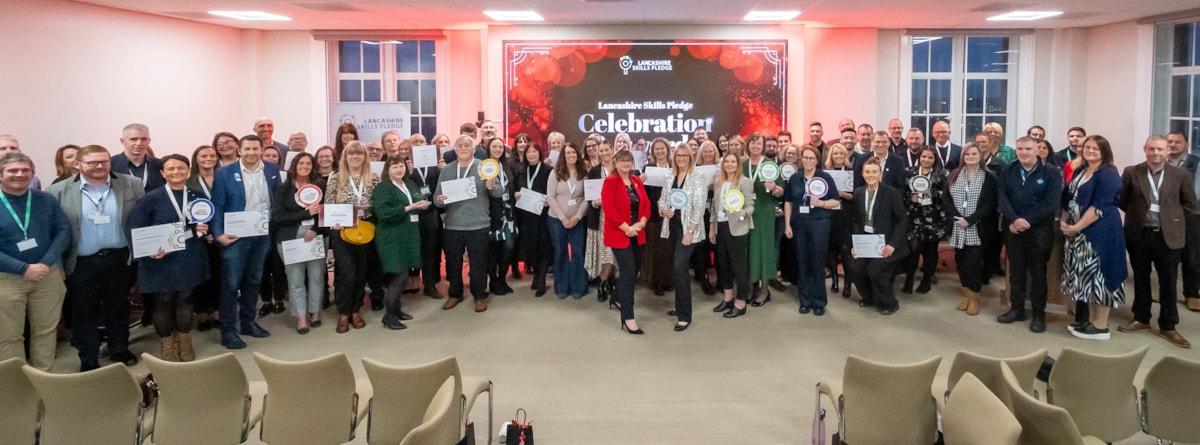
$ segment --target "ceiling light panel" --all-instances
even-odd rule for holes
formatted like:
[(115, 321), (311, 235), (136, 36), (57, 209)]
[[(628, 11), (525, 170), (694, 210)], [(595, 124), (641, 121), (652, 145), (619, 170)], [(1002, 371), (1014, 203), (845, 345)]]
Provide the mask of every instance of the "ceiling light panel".
[(791, 10), (787, 11), (751, 11), (744, 16), (743, 20), (748, 21), (788, 21), (800, 15), (800, 11)]
[(1011, 12), (987, 18), (988, 21), (1024, 21), (1037, 20), (1062, 15), (1063, 11), (1014, 11)]
[(519, 21), (542, 21), (545, 19), (540, 15), (533, 11), (525, 10), (527, 11), (483, 11), (483, 13), (494, 20), (506, 22)]
[(290, 17), (258, 11), (208, 11), (208, 14), (223, 17), (246, 21), (291, 21)]

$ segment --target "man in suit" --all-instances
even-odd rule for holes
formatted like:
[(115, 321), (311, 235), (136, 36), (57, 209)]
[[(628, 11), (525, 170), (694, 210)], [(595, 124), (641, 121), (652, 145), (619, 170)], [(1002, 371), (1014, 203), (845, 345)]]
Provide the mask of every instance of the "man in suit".
[(91, 144), (80, 149), (77, 155), (80, 171), (79, 175), (51, 186), (48, 190), (58, 201), (72, 229), (72, 240), (63, 256), (64, 270), (73, 301), (74, 344), (78, 350), (81, 371), (99, 368), (100, 325), (107, 329), (110, 360), (132, 366), (139, 361), (129, 350), (129, 294), (136, 277), (131, 261), (131, 246), (129, 238), (128, 217), (136, 203), (144, 194), (142, 182), (129, 175), (113, 173), (108, 149)]
[[(841, 136), (838, 142), (842, 144), (847, 149), (847, 157), (853, 165), (853, 157), (857, 149), (858, 149), (857, 144), (858, 135), (853, 127), (849, 127), (841, 129)], [(823, 169), (825, 159), (819, 160), (819, 164)]]
[(951, 130), (948, 122), (944, 120), (940, 120), (935, 122), (931, 130), (931, 135), (934, 141), (932, 145), (934, 149), (938, 165), (949, 171), (956, 169), (960, 165), (961, 149), (960, 145), (950, 143)]
[[(1186, 308), (1194, 312), (1200, 312), (1200, 204), (1197, 210), (1184, 216), (1187, 222), (1187, 238), (1182, 256), (1183, 274), (1183, 292)], [(1200, 162), (1200, 157), (1187, 153), (1189, 145), (1186, 136), (1181, 132), (1172, 132), (1167, 135), (1169, 152), (1167, 164), (1181, 168), (1193, 176), (1198, 172), (1197, 166)]]
[(890, 138), (886, 132), (878, 131), (873, 134), (872, 141), (872, 151), (854, 158), (854, 185), (858, 187), (865, 184), (863, 176), (863, 165), (869, 159), (878, 159), (882, 168), (882, 177), (881, 182), (901, 192), (906, 189), (906, 178), (905, 161), (898, 155), (890, 152)]
[(1152, 305), (1150, 271), (1152, 264), (1158, 273), (1160, 309), (1157, 334), (1178, 347), (1190, 349), (1190, 343), (1174, 329), (1179, 320), (1176, 302), (1176, 276), (1186, 235), (1185, 215), (1196, 211), (1196, 198), (1192, 176), (1183, 170), (1167, 164), (1168, 145), (1166, 137), (1155, 135), (1148, 138), (1144, 146), (1146, 161), (1126, 168), (1122, 176), (1123, 186), (1119, 206), (1125, 213), (1125, 237), (1133, 271), (1134, 285), (1133, 322), (1118, 328), (1123, 332), (1152, 330), (1150, 323)]
[(1040, 333), (1045, 331), (1045, 312), (1047, 291), (1046, 268), (1051, 253), (1054, 218), (1059, 206), (1063, 183), (1059, 169), (1047, 168), (1037, 156), (1037, 141), (1029, 136), (1017, 139), (1015, 149), (1018, 161), (1007, 166), (998, 176), (998, 196), (999, 210), (1003, 218), (1003, 226), (1008, 232), (1007, 237), (1008, 259), (1011, 270), (1011, 310), (997, 318), (998, 323), (1006, 324), (1025, 320), (1025, 300), (1028, 295), (1032, 309), (1032, 320), (1029, 327), (1032, 332)]
[[(899, 304), (894, 295), (893, 278), (896, 266), (908, 253), (908, 243), (906, 239), (907, 215), (903, 202), (902, 191), (879, 181), (884, 174), (878, 158), (873, 157), (863, 162), (861, 171), (865, 182), (854, 191), (854, 234), (875, 235), (885, 235), (882, 258), (865, 258), (865, 254), (853, 250), (856, 285), (863, 297), (859, 307), (875, 307), (882, 315), (891, 315), (898, 311)], [(876, 137), (875, 142), (886, 150), (888, 137)]]
[(857, 127), (858, 137), (858, 143), (853, 152), (851, 152), (852, 162), (858, 157), (865, 154), (869, 154), (873, 150), (874, 128), (869, 124), (864, 123)]
[(1026, 136), (1033, 138), (1037, 142), (1043, 141), (1045, 138), (1045, 129), (1039, 125), (1035, 125), (1028, 128)]
[(130, 175), (142, 181), (143, 190), (150, 190), (165, 185), (165, 180), (161, 174), (162, 166), (161, 161), (149, 153), (150, 147), (150, 130), (145, 124), (133, 123), (124, 127), (120, 141), (124, 148), (123, 152), (111, 157), (111, 171), (114, 173)]
[(911, 167), (919, 165), (920, 153), (925, 145), (925, 138), (922, 132), (919, 128), (913, 127), (908, 130), (906, 137), (906, 143), (908, 148), (901, 156), (905, 163), (906, 167)]
[(263, 144), (264, 148), (269, 147), (275, 147), (281, 155), (286, 154), (290, 149), (288, 145), (280, 141), (272, 139), (275, 128), (273, 121), (266, 117), (260, 117), (254, 124), (253, 130), (258, 137), (263, 140)]
[(1079, 152), (1087, 135), (1086, 130), (1081, 127), (1073, 127), (1068, 130), (1067, 134), (1068, 146), (1056, 153), (1054, 165), (1064, 169), (1065, 180), (1070, 182), (1071, 176), (1065, 166), (1080, 156)]
[(263, 268), (271, 245), (270, 236), (239, 237), (226, 232), (225, 221), (227, 212), (264, 212), (269, 215), (272, 193), (280, 184), (279, 170), (274, 164), (262, 162), (261, 157), (263, 146), (262, 140), (256, 135), (242, 136), (239, 142), (240, 160), (236, 163), (217, 169), (214, 175), (212, 192), (215, 211), (210, 226), (214, 238), (222, 247), (222, 273), (220, 299), (221, 333), (221, 344), (229, 349), (241, 349), (247, 346), (238, 334), (260, 338), (270, 336), (268, 332), (255, 322), (256, 301), (259, 293)]

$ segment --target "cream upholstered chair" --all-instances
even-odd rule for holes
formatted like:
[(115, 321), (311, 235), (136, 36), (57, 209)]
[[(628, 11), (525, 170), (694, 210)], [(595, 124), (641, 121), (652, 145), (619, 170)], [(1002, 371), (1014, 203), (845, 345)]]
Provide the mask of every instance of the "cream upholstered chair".
[(1166, 356), (1152, 367), (1146, 375), (1142, 395), (1142, 429), (1145, 433), (1163, 440), (1190, 443), (1200, 443), (1200, 422), (1196, 415), (1196, 407), (1200, 397), (1200, 362), (1172, 356)]
[(136, 444), (141, 442), (144, 410), (141, 388), (123, 364), (118, 363), (90, 371), (71, 374), (52, 374), (24, 365), (23, 370), (42, 399), (44, 411), (41, 421), (41, 444)]
[(1063, 408), (1039, 401), (1027, 393), (1016, 380), (1016, 376), (1006, 364), (1001, 364), (1001, 370), (1008, 390), (1013, 412), (1022, 428), (1018, 442), (1022, 445), (1105, 445), (1104, 441), (1092, 436), (1082, 437), (1070, 413)]
[(1016, 376), (1018, 381), (1025, 392), (1033, 394), (1033, 385), (1037, 374), (1047, 354), (1045, 348), (1024, 356), (1007, 358), (999, 358), (986, 356), (966, 351), (961, 351), (956, 354), (950, 368), (947, 379), (947, 398), (955, 387), (960, 377), (969, 372), (981, 382), (1007, 406), (1011, 406), (1008, 400), (1008, 390), (1000, 372), (1000, 363), (1007, 363)]
[[(394, 385), (376, 386), (377, 377), (372, 376), (373, 373), (380, 374), (387, 372), (401, 372), (405, 370), (427, 374), (426, 379), (442, 379), (446, 376), (454, 376), (460, 399), (457, 425), (459, 438), (463, 437), (463, 429), (469, 418), (470, 411), (479, 395), (486, 391), (489, 397), (488, 412), (488, 430), (492, 432), (493, 426), (492, 395), (493, 383), (487, 379), (475, 377), (463, 377), (455, 357), (451, 356), (427, 364), (414, 367), (396, 367), (387, 365), (368, 359), (362, 360), (376, 392), (393, 390), (397, 389)], [(368, 441), (375, 444), (374, 436), (386, 437), (385, 443), (404, 437), (405, 431), (416, 426), (411, 420), (394, 423), (390, 417), (388, 425), (377, 424), (368, 419)], [(371, 402), (371, 410), (380, 409), (380, 404), (387, 405), (386, 409), (390, 410), (394, 403), (389, 395)], [(489, 445), (492, 436), (489, 431)]]
[(404, 445), (428, 445), (432, 444), (449, 445), (459, 443), (458, 431), (459, 425), (457, 412), (460, 408), (460, 393), (456, 393), (457, 379), (453, 377), (448, 377), (439, 388), (425, 410), (422, 423), (408, 433), (399, 444)]
[(942, 358), (934, 357), (918, 363), (899, 365), (891, 365), (871, 361), (850, 355), (846, 361), (843, 381), (840, 389), (834, 383), (818, 382), (818, 391), (836, 402), (839, 421), (839, 433), (842, 440), (852, 444), (864, 444), (885, 443), (897, 445), (927, 445), (935, 442), (937, 430), (935, 401), (931, 391), (933, 377)]
[(267, 385), (267, 393), (264, 397), (263, 414), (259, 432), (260, 438), (264, 443), (275, 444), (300, 445), (311, 444), (315, 445), (338, 444), (352, 440), (358, 423), (366, 411), (359, 409), (359, 396), (356, 390), (355, 377), (345, 354), (339, 353), (307, 361), (288, 362), (276, 360), (255, 351), (254, 358), (263, 375)]
[(1102, 356), (1065, 348), (1053, 366), (1047, 384), (1047, 401), (1052, 404), (1067, 409), (1082, 434), (1095, 436), (1108, 443), (1116, 442), (1128, 438), (1140, 430), (1140, 415), (1137, 403), (1137, 392), (1134, 386), (1134, 377), (1148, 348), (1144, 346), (1127, 354), (1115, 356)]
[(470, 413), (480, 395), (487, 391), (488, 397), (488, 444), (491, 444), (496, 431), (493, 424), (493, 382), (488, 379), (479, 377), (464, 377), (461, 373), (457, 360), (455, 358), (454, 365), (456, 378), (461, 382), (463, 402), (459, 426), (463, 428), (469, 419)]
[[(970, 372), (962, 375), (957, 382), (956, 389), (949, 398), (942, 419), (942, 426), (945, 443), (953, 445), (1016, 445), (1022, 429), (1020, 424), (1004, 403), (983, 383)], [(1008, 387), (1001, 387), (1001, 391), (1008, 393)]]
[(0, 444), (34, 444), (36, 439), (39, 411), (39, 396), (22, 369), (25, 362), (20, 358), (12, 358), (0, 362), (0, 421)]
[(228, 353), (205, 359), (191, 362), (167, 362), (147, 353), (142, 353), (143, 361), (153, 375), (159, 388), (159, 396), (154, 413), (154, 430), (150, 437), (155, 444), (228, 444), (244, 442), (248, 437), (249, 432), (261, 417), (261, 412), (251, 412), (252, 399), (244, 370), (234, 354)]
[[(389, 366), (368, 358), (363, 358), (363, 365), (373, 388), (373, 396), (369, 402), (367, 426), (367, 443), (372, 444), (393, 444), (401, 442), (412, 431), (426, 421), (427, 408), (434, 404), (434, 397), (447, 379), (453, 379), (452, 391), (459, 396), (462, 392), (456, 375), (457, 367), (454, 357), (446, 357), (427, 364), (409, 367)], [(453, 442), (458, 441), (458, 424), (462, 403), (455, 397), (456, 412), (454, 422), (448, 423)]]

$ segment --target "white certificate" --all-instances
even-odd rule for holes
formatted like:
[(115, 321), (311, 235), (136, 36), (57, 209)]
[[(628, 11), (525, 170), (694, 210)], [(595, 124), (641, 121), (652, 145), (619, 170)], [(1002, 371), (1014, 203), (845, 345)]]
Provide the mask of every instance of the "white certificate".
[(383, 169), (385, 162), (372, 161), (374, 162), (370, 162), (370, 168), (373, 173), (377, 176), (383, 177)]
[(515, 203), (515, 207), (522, 210), (535, 214), (540, 215), (543, 209), (546, 199), (546, 195), (532, 190), (528, 188), (522, 188), (519, 192), (521, 196)]
[(353, 204), (324, 204), (320, 223), (320, 227), (333, 227), (336, 225), (343, 227), (352, 227), (356, 225), (356, 212)]
[(548, 154), (548, 158), (550, 166), (554, 166), (557, 165), (557, 161), (559, 156), (560, 156), (561, 152), (560, 150), (551, 150)]
[(693, 171), (697, 174), (706, 177), (706, 181), (710, 181), (715, 177), (718, 172), (718, 165), (702, 165), (694, 167)]
[(269, 210), (261, 211), (226, 212), (224, 215), (224, 227), (225, 233), (239, 237), (245, 237), (264, 236), (269, 234)]
[(281, 171), (288, 169), (291, 164), (293, 159), (297, 156), (303, 152), (289, 151), (285, 155), (284, 165), (280, 166), (279, 167)]
[(600, 199), (602, 186), (605, 179), (588, 179), (583, 181), (584, 185), (585, 200), (592, 201)]
[(186, 241), (194, 235), (180, 222), (172, 223), (132, 229), (132, 247), (134, 258), (140, 258), (155, 255), (160, 248), (167, 253), (186, 250)]
[(885, 235), (881, 234), (866, 234), (862, 235), (856, 234), (852, 236), (852, 242), (855, 255), (859, 258), (882, 258), (883, 250), (886, 244), (885, 239)]
[(825, 173), (829, 174), (839, 192), (854, 192), (854, 180), (852, 171), (842, 170), (825, 170)]
[(284, 264), (288, 265), (305, 262), (319, 259), (323, 261), (326, 257), (325, 247), (322, 235), (317, 235), (310, 243), (301, 238), (281, 242), (281, 253)]
[(634, 158), (634, 165), (636, 169), (642, 166), (646, 165), (646, 156), (645, 152), (637, 151), (630, 151)]
[(414, 168), (434, 167), (438, 166), (439, 154), (436, 146), (432, 145), (426, 145), (422, 146), (417, 146), (412, 148), (412, 153)]
[(442, 194), (446, 197), (445, 204), (449, 204), (474, 198), (477, 196), (476, 178), (472, 177), (465, 177), (460, 179), (446, 181), (441, 183)]
[(669, 184), (671, 176), (671, 169), (662, 167), (646, 167), (643, 172), (646, 176), (645, 185), (648, 186), (665, 187)]
[(456, 147), (453, 144), (442, 147), (440, 151), (441, 155), (443, 156), (448, 152), (454, 152), (455, 148)]

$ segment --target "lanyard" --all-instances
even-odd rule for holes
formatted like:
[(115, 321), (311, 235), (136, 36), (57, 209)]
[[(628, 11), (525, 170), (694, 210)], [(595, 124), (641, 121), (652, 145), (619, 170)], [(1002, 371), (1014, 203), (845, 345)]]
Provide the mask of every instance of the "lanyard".
[(355, 195), (356, 199), (356, 204), (362, 204), (363, 197), (365, 186), (365, 184), (361, 185), (357, 185), (352, 177), (347, 179), (352, 191)]
[(406, 197), (410, 205), (414, 203), (413, 202), (412, 197), (407, 187), (404, 183), (396, 183), (394, 180), (393, 183)]
[[(149, 167), (144, 157), (142, 165), (143, 171), (141, 177), (143, 184), (144, 185), (148, 183), (148, 175)], [(130, 167), (130, 172), (132, 175), (134, 168), (138, 167), (133, 165), (131, 161), (129, 162)]]
[[(464, 174), (462, 168), (463, 168), (460, 164), (456, 164), (456, 179), (460, 179), (464, 178)], [(472, 160), (470, 164), (468, 164), (467, 168), (467, 173), (470, 173), (470, 168), (474, 165), (474, 161)]]
[(753, 164), (749, 165), (750, 178), (755, 181), (759, 180), (758, 179), (758, 171), (761, 167), (762, 163), (760, 158), (760, 161), (757, 167)]
[(1022, 186), (1024, 186), (1028, 175), (1030, 175), (1036, 171), (1038, 167), (1035, 164), (1035, 167), (1031, 170), (1026, 171), (1023, 167), (1021, 168)]
[(171, 202), (173, 210), (175, 210), (180, 219), (180, 221), (186, 224), (188, 222), (185, 216), (185, 209), (188, 204), (186, 188), (183, 191), (183, 205), (181, 206), (174, 196), (173, 191), (167, 185), (163, 185)]
[(908, 163), (909, 167), (910, 166), (918, 165), (913, 162), (912, 154), (913, 154), (911, 150), (907, 150), (906, 152), (906, 156)]
[(0, 200), (2, 200), (6, 208), (16, 223), (18, 227), (23, 233), (24, 239), (28, 240), (28, 234), (27, 234), (31, 213), (32, 193), (31, 195), (27, 190), (26, 195), (25, 221), (23, 224), (16, 213), (4, 193), (0, 192)]
[[(949, 155), (950, 146), (946, 146), (942, 147), (938, 147), (934, 150), (939, 159), (940, 165), (945, 166), (946, 165), (945, 158)], [(942, 149), (946, 149), (947, 153), (946, 155), (942, 155)]]
[(423, 185), (427, 186), (428, 185), (427, 176), (428, 168), (430, 167), (425, 167), (418, 170)]
[(105, 192), (101, 195), (99, 199), (94, 198), (88, 191), (83, 188), (83, 185), (81, 185), (81, 190), (83, 195), (87, 197), (97, 208), (97, 212), (102, 214), (104, 210), (103, 203), (106, 198), (111, 190), (111, 187), (105, 190)]
[(204, 178), (202, 177), (198, 177), (198, 181), (200, 185), (200, 186), (204, 192), (206, 197), (207, 198), (211, 199), (211, 192)]
[(868, 188), (865, 192), (867, 196), (866, 205), (866, 221), (873, 223), (873, 208), (878, 197), (878, 188), (874, 192)]
[(531, 189), (533, 188), (533, 184), (534, 178), (536, 178), (539, 172), (542, 165), (540, 162), (534, 170), (533, 169), (532, 175), (529, 175), (528, 166), (526, 170), (527, 176), (527, 187)]
[(1162, 171), (1161, 170), (1156, 184), (1152, 173), (1147, 169), (1147, 176), (1149, 180), (1153, 197), (1155, 203), (1159, 202), (1160, 197), (1159, 194), (1159, 190), (1165, 176), (1165, 171)]

